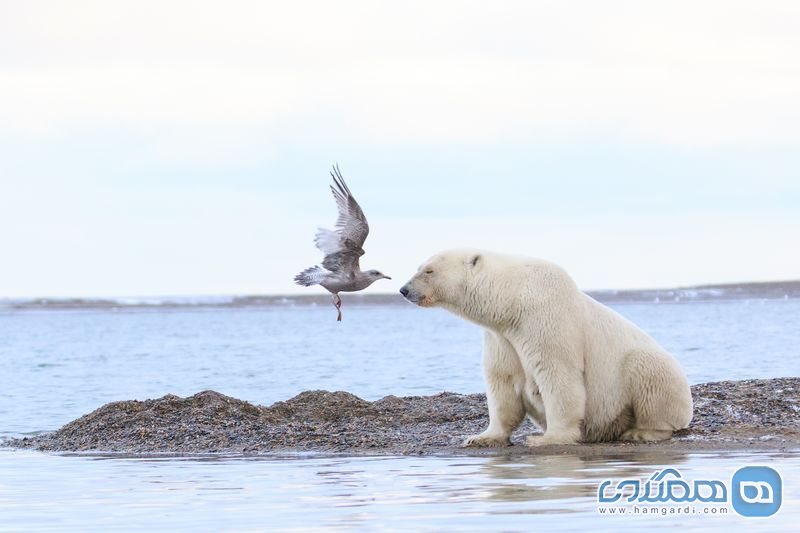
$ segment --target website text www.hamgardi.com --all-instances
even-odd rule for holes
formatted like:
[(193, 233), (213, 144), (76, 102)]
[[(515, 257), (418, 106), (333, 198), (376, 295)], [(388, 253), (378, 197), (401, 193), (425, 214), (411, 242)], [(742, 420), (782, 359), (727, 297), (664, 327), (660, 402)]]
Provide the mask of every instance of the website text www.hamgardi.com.
[(708, 515), (728, 515), (730, 508), (742, 517), (767, 518), (779, 512), (782, 502), (782, 478), (776, 470), (763, 465), (746, 465), (735, 471), (728, 482), (718, 479), (685, 479), (679, 469), (671, 468), (657, 470), (647, 479), (626, 478), (618, 481), (609, 479), (602, 481), (597, 488), (598, 513), (602, 515), (642, 515), (665, 516)]
[(706, 507), (702, 506), (687, 506), (683, 507), (667, 506), (642, 506), (636, 505), (631, 507), (619, 506), (598, 507), (599, 514), (604, 515), (643, 515), (666, 516), (671, 515), (675, 516), (702, 515), (724, 515), (728, 514), (729, 509), (725, 507), (710, 506)]

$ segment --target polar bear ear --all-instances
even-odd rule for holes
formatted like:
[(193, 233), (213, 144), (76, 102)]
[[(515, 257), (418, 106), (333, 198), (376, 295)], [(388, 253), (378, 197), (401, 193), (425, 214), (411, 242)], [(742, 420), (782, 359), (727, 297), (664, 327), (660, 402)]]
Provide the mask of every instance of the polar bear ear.
[(468, 263), (470, 267), (475, 267), (481, 259), (481, 255), (479, 254), (474, 254), (470, 259)]

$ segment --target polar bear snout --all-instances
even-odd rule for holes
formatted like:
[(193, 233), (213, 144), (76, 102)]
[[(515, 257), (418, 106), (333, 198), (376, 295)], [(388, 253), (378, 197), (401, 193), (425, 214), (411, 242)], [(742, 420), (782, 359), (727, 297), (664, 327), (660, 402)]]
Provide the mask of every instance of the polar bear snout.
[(429, 307), (433, 305), (434, 301), (426, 289), (425, 284), (420, 282), (416, 276), (408, 281), (400, 290), (401, 295), (409, 302), (422, 307)]
[(424, 294), (421, 293), (413, 288), (409, 282), (400, 289), (400, 292), (403, 297), (410, 302), (421, 306), (421, 303), (425, 298)]

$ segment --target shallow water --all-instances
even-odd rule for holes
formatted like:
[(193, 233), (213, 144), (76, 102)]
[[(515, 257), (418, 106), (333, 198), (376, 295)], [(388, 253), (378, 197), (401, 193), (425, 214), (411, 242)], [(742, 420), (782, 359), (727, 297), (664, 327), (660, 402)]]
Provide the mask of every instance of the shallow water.
[[(570, 456), (512, 458), (384, 457), (203, 458), (101, 458), (0, 450), (0, 530), (32, 529), (125, 529), (191, 527), (195, 529), (302, 528), (331, 525), (420, 529), (505, 529), (610, 527), (675, 527), (720, 527), (748, 520), (737, 515), (674, 517), (600, 517), (597, 511), (596, 493), (598, 480), (630, 473), (644, 478), (661, 466), (678, 466), (685, 475), (730, 477), (735, 469), (747, 463), (769, 463), (784, 476), (784, 506), (774, 519), (746, 522), (772, 526), (797, 523), (800, 461), (798, 454), (634, 454), (629, 456), (581, 458)], [(0, 311), (0, 437), (49, 431), (112, 400), (158, 397), (170, 393), (186, 396), (207, 388), (260, 404), (269, 404), (308, 389), (346, 390), (371, 400), (387, 395), (429, 394), (441, 391), (477, 392), (483, 389), (480, 367), (480, 329), (440, 311), (403, 306), (346, 306), (344, 323), (336, 323), (333, 307), (109, 311), (88, 310)], [(647, 330), (681, 360), (691, 382), (798, 375), (799, 365), (800, 300), (616, 305), (615, 309)]]
[[(305, 530), (316, 527), (354, 527), (420, 530), (492, 530), (672, 528), (705, 529), (745, 525), (788, 529), (800, 519), (800, 462), (797, 455), (740, 453), (710, 454), (663, 454), (581, 458), (570, 455), (515, 458), (436, 457), (286, 458), (253, 459), (231, 458), (116, 458), (60, 457), (25, 451), (0, 451), (3, 476), (0, 486), (0, 529), (110, 530), (182, 529), (203, 530), (233, 530), (274, 528)], [(739, 516), (728, 506), (695, 504), (698, 514), (685, 516), (599, 515), (596, 493), (602, 479), (647, 478), (657, 469), (677, 466), (684, 478), (728, 480), (738, 467), (753, 462), (771, 465), (779, 469), (784, 481), (782, 508), (775, 517), (764, 519), (750, 519)], [(726, 514), (701, 514), (706, 507)]]
[[(483, 391), (481, 368), (481, 334), (479, 328), (440, 310), (401, 306), (345, 307), (344, 323), (336, 323), (333, 306), (288, 308), (110, 311), (85, 310), (7, 311), (0, 313), (0, 374), (5, 382), (0, 390), (0, 437), (54, 429), (110, 401), (153, 398), (170, 393), (184, 396), (208, 389), (260, 404), (270, 404), (309, 389), (346, 390), (371, 401), (387, 395), (419, 395), (448, 391), (469, 393)], [(670, 304), (619, 304), (615, 309), (645, 329), (680, 360), (692, 383), (726, 379), (796, 376), (800, 371), (800, 300)]]

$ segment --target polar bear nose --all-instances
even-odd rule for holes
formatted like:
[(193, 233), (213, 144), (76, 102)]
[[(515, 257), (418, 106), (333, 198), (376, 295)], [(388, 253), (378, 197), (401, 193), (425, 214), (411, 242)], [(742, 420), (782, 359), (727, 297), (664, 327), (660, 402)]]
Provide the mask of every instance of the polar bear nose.
[(405, 286), (403, 286), (400, 290), (401, 295), (404, 297), (405, 297), (408, 295), (409, 291), (409, 289)]

